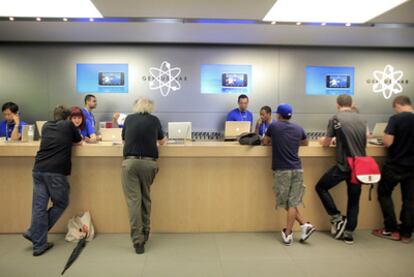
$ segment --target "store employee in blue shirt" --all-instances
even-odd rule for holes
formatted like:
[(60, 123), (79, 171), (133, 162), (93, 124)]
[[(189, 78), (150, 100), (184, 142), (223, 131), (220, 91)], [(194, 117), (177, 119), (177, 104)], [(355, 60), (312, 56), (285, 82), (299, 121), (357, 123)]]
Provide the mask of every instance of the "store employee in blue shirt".
[(249, 111), (247, 110), (249, 102), (249, 97), (243, 94), (238, 97), (238, 105), (239, 107), (234, 109), (228, 113), (226, 121), (250, 121), (252, 127), (253, 123), (253, 114)]
[(86, 138), (90, 138), (86, 141), (90, 142), (94, 142), (97, 141), (96, 130), (96, 123), (95, 118), (92, 112), (92, 110), (96, 108), (97, 104), (97, 100), (95, 96), (90, 94), (89, 94), (85, 96), (84, 103), (85, 105), (83, 109), (82, 107), (82, 113), (84, 114), (85, 122), (85, 127), (84, 132), (82, 135)]
[(0, 137), (4, 137), (8, 140), (18, 140), (21, 138), (22, 126), (28, 124), (25, 122), (20, 120), (19, 109), (18, 105), (12, 102), (6, 102), (2, 107), (2, 111), (4, 120), (0, 122)]
[(272, 111), (270, 107), (268, 106), (263, 106), (260, 110), (260, 117), (257, 121), (255, 131), (259, 136), (264, 137), (266, 133), (267, 130), (272, 123), (276, 122), (276, 120), (274, 119), (272, 119)]

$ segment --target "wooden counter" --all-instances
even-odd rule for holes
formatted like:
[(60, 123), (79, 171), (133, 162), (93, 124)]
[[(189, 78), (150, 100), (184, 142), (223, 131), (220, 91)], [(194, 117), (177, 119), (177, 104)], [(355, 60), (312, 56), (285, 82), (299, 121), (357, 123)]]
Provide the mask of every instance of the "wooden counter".
[[(265, 231), (278, 230), (283, 227), (286, 221), (284, 211), (275, 209), (274, 195), (272, 190), (271, 147), (265, 146), (242, 146), (235, 142), (194, 142), (183, 145), (168, 145), (160, 147), (159, 172), (152, 187), (153, 208), (152, 213), (152, 230), (160, 232), (228, 232)], [(65, 232), (68, 219), (80, 211), (90, 210), (97, 232), (129, 232), (127, 210), (122, 190), (121, 179), (122, 146), (109, 143), (100, 143), (74, 147), (72, 175), (70, 179), (71, 188), (70, 205), (52, 232)], [(32, 185), (31, 172), (39, 142), (25, 143), (0, 143), (0, 233), (12, 233), (24, 231), (30, 223), (31, 211)], [(305, 182), (307, 189), (304, 199), (305, 207), (301, 208), (303, 215), (320, 229), (329, 229), (329, 220), (314, 189), (315, 184), (323, 173), (334, 164), (334, 148), (322, 148), (314, 142), (309, 146), (300, 148), (300, 153), (305, 173)], [(359, 228), (367, 229), (382, 226), (381, 214), (375, 192), (371, 202), (368, 201), (368, 187), (364, 187), (361, 202)], [(346, 185), (342, 184), (331, 191), (341, 211), (345, 212), (346, 202)], [(368, 146), (368, 153), (382, 163), (385, 152), (384, 147)], [(395, 192), (396, 207), (400, 206), (400, 195)]]

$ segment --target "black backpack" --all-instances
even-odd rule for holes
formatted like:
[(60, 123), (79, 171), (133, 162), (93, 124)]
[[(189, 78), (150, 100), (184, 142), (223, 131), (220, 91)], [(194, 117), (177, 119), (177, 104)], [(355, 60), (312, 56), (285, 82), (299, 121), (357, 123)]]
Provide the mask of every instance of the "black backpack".
[(255, 133), (251, 132), (249, 133), (242, 133), (238, 138), (239, 143), (242, 145), (261, 145), (261, 139), (259, 135)]

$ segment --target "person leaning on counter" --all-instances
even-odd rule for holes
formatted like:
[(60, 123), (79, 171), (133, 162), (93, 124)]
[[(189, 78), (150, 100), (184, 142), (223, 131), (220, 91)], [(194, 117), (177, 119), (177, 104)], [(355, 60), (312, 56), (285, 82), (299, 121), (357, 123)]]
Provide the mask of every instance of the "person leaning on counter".
[(20, 118), (18, 105), (12, 102), (8, 102), (2, 105), (2, 111), (4, 119), (0, 124), (0, 137), (5, 137), (6, 140), (18, 140), (21, 138), (22, 128), (23, 125), (27, 125), (28, 124), (20, 119)]
[(124, 159), (122, 163), (122, 183), (125, 197), (129, 213), (129, 218), (131, 230), (130, 234), (136, 254), (142, 254), (145, 250), (144, 246), (149, 237), (150, 229), (150, 218), (151, 208), (150, 187), (153, 182), (158, 171), (157, 158), (158, 160), (158, 152), (157, 143), (162, 146), (166, 142), (160, 121), (157, 117), (151, 114), (153, 110), (153, 102), (145, 98), (140, 98), (134, 104), (134, 109), (135, 113), (127, 116), (122, 131), (122, 139), (124, 143), (123, 153)]
[(236, 108), (232, 110), (228, 113), (226, 121), (247, 121), (251, 122), (251, 127), (253, 124), (253, 114), (249, 111), (248, 110), (249, 99), (247, 95), (241, 94), (238, 98), (238, 108)]
[(266, 133), (267, 130), (271, 124), (276, 122), (276, 120), (274, 119), (272, 119), (272, 111), (270, 107), (268, 106), (263, 106), (260, 110), (260, 117), (257, 121), (255, 129), (255, 134), (256, 132), (259, 136), (264, 137)]
[[(54, 121), (49, 121), (45, 123), (42, 129), (42, 139), (40, 144), (40, 148), (36, 155), (32, 173), (33, 181), (33, 189), (32, 212), (31, 224), (29, 228), (22, 236), (33, 244), (33, 256), (40, 256), (53, 247), (53, 243), (47, 241), (48, 230), (52, 228), (59, 219), (69, 204), (69, 193), (70, 189), (67, 177), (71, 172), (71, 156), (73, 143), (79, 143), (82, 139), (78, 130), (70, 120), (67, 120), (70, 115), (70, 111), (63, 106), (59, 106), (54, 109)], [(49, 199), (53, 204), (52, 208), (48, 208)]]

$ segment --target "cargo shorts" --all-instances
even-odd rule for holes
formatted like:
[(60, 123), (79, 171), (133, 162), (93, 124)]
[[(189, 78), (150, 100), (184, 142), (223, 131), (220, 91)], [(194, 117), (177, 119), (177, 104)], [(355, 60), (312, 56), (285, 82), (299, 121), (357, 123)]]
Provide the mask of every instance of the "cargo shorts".
[(305, 187), (303, 177), (303, 169), (297, 170), (278, 170), (274, 171), (274, 190), (276, 198), (276, 208), (286, 208), (297, 207), (302, 204), (302, 199), (305, 191)]

